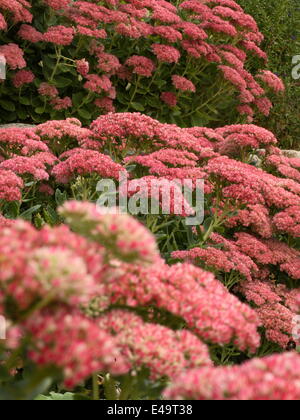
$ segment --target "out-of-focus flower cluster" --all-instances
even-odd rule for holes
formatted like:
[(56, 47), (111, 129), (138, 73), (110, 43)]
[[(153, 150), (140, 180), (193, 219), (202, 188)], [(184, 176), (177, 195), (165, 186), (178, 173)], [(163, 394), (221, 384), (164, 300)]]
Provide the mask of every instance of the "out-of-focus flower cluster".
[(165, 391), (165, 397), (171, 399), (220, 400), (299, 400), (300, 396), (299, 367), (300, 359), (299, 355), (286, 353), (265, 358), (254, 359), (240, 366), (225, 367), (217, 368), (205, 368), (197, 370), (192, 370), (179, 376), (174, 383)]

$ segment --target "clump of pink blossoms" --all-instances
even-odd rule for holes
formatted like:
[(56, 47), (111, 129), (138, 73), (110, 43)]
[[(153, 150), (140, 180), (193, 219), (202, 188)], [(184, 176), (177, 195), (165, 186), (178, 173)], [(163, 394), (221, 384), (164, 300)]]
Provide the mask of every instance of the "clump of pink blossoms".
[(130, 216), (123, 214), (118, 214), (117, 209), (113, 209), (101, 208), (89, 203), (71, 202), (67, 202), (60, 210), (60, 214), (66, 219), (66, 223), (70, 225), (74, 230), (106, 247), (112, 254), (112, 256), (126, 262), (138, 262), (141, 264), (153, 264), (159, 257), (155, 239), (146, 228)]
[(117, 349), (117, 344), (111, 336), (101, 329), (91, 320), (78, 312), (63, 307), (55, 311), (46, 310), (32, 317), (24, 323), (24, 330), (31, 335), (32, 343), (29, 353), (29, 358), (38, 365), (45, 366), (53, 365), (63, 370), (64, 385), (71, 389), (90, 376), (95, 372), (108, 371), (114, 374), (122, 374), (127, 373), (129, 366), (127, 365)]
[(251, 360), (240, 366), (234, 366), (214, 368), (205, 368), (192, 370), (179, 376), (164, 393), (166, 399), (220, 400), (299, 400), (300, 396), (300, 356), (295, 353), (285, 353), (283, 354), (275, 355), (265, 358), (258, 358)]

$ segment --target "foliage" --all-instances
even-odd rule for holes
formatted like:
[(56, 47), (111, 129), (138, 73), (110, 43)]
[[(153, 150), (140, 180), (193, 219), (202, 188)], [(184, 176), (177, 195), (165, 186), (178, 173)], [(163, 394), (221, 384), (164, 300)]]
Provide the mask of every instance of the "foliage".
[[(300, 51), (300, 10), (297, 0), (287, 0), (279, 1), (271, 0), (267, 1), (263, 0), (239, 0), (238, 3), (244, 8), (245, 12), (254, 16), (261, 32), (263, 33), (265, 38), (262, 45), (263, 49), (268, 52), (268, 68), (282, 78), (286, 86), (286, 91), (285, 95), (276, 99), (273, 111), (273, 118), (258, 118), (257, 123), (276, 133), (283, 148), (288, 149), (299, 149), (299, 138), (300, 134), (299, 127), (299, 103), (300, 89), (299, 80), (293, 80), (292, 75), (292, 68), (296, 65), (292, 63), (293, 57), (299, 55)], [(253, 72), (260, 68), (260, 64), (257, 60), (252, 63)]]

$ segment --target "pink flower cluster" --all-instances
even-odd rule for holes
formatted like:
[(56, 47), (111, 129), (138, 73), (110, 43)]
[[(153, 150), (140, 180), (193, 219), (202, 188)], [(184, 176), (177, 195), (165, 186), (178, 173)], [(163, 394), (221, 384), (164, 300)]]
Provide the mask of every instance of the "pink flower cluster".
[(236, 366), (213, 368), (204, 368), (196, 369), (185, 372), (176, 379), (164, 393), (166, 399), (222, 400), (299, 400), (300, 396), (299, 379), (300, 357), (297, 353), (283, 353), (285, 354), (275, 355), (265, 358), (256, 358), (240, 366)]
[(16, 175), (16, 174), (9, 170), (5, 170), (0, 168), (0, 199), (8, 202), (13, 201), (18, 201), (20, 200), (22, 195), (21, 193), (21, 189), (22, 189), (24, 185), (22, 179)]
[(29, 333), (32, 339), (32, 345), (29, 351), (29, 356), (32, 361), (39, 365), (44, 366), (52, 365), (63, 370), (64, 383), (67, 388), (72, 388), (96, 372), (104, 371), (108, 371), (114, 374), (125, 374), (128, 370), (128, 366), (118, 351), (114, 339), (108, 334), (97, 326), (93, 321), (76, 311), (70, 311), (70, 308), (61, 308), (54, 311), (46, 310), (31, 318), (25, 322), (24, 329), (27, 334)]
[(249, 349), (254, 352), (259, 345), (259, 336), (256, 329), (260, 324), (258, 317), (250, 307), (242, 303), (225, 288), (213, 275), (189, 264), (178, 264), (170, 267), (162, 262), (157, 261), (155, 265), (148, 270), (135, 265), (117, 265), (111, 268), (107, 273), (106, 293), (110, 298), (111, 303), (135, 307), (151, 305), (168, 311), (182, 318), (193, 333), (206, 341), (222, 344), (228, 344), (233, 341), (237, 347), (243, 350)]
[(138, 262), (141, 264), (153, 264), (159, 257), (158, 251), (154, 237), (138, 222), (126, 214), (116, 214), (116, 208), (109, 212), (109, 209), (96, 207), (91, 203), (69, 202), (60, 209), (60, 214), (66, 218), (66, 223), (70, 225), (72, 229), (106, 247), (111, 252), (114, 257), (127, 262)]
[(102, 255), (95, 245), (89, 244), (86, 240), (70, 232), (67, 227), (61, 227), (53, 230), (46, 228), (38, 232), (34, 227), (24, 222), (16, 222), (10, 227), (2, 229), (0, 244), (1, 253), (4, 257), (1, 261), (0, 288), (1, 301), (0, 305), (1, 309), (8, 299), (13, 299), (21, 311), (27, 310), (39, 300), (48, 299), (57, 302), (65, 302), (72, 305), (87, 301), (97, 290), (94, 276), (101, 269)]
[(197, 337), (187, 330), (173, 331), (166, 327), (151, 323), (146, 323), (138, 316), (131, 312), (123, 310), (113, 310), (97, 320), (100, 329), (105, 331), (114, 336), (121, 354), (132, 369), (137, 369), (143, 367), (149, 368), (153, 380), (163, 377), (175, 378), (183, 371), (187, 369), (212, 365), (207, 346), (197, 339)]
[(236, 290), (242, 293), (246, 298), (248, 302), (255, 304), (257, 313), (265, 329), (265, 333), (268, 340), (279, 344), (282, 348), (286, 348), (290, 340), (294, 340), (293, 335), (293, 330), (295, 326), (295, 318), (300, 309), (300, 288), (296, 289), (288, 290), (286, 286), (282, 284), (276, 285), (270, 281), (265, 281), (265, 282), (257, 280), (258, 281), (243, 282)]
[[(240, 276), (250, 281), (262, 275), (262, 265), (266, 271), (264, 276), (268, 275), (272, 266), (278, 266), (281, 271), (288, 273), (288, 275), (296, 280), (300, 278), (300, 252), (284, 243), (274, 239), (264, 240), (258, 238), (248, 233), (235, 233), (236, 241), (227, 239), (218, 234), (211, 234), (209, 245), (205, 248), (194, 248), (188, 251), (177, 251), (173, 253), (173, 257), (177, 259), (181, 259), (195, 262), (215, 270), (228, 273), (233, 270), (239, 272)], [(220, 249), (215, 247), (219, 245), (223, 247)]]
[(61, 155), (60, 160), (62, 161), (53, 168), (52, 173), (58, 183), (68, 184), (73, 177), (79, 176), (90, 175), (94, 173), (105, 179), (110, 178), (119, 179), (119, 173), (125, 170), (122, 166), (116, 163), (107, 155), (105, 155), (93, 150), (86, 150), (78, 148), (75, 148)]

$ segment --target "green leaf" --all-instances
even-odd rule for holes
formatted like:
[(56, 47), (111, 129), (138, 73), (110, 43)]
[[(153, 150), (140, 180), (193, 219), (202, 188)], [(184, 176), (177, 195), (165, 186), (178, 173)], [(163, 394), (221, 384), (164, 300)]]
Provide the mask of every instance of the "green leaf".
[(57, 88), (63, 88), (71, 85), (73, 82), (71, 78), (59, 77), (57, 77), (54, 82)]
[(67, 201), (68, 197), (66, 192), (64, 190), (63, 194), (60, 190), (61, 189), (57, 189), (55, 193), (55, 200), (58, 207), (64, 204), (65, 201)]
[(83, 118), (87, 120), (91, 119), (91, 115), (90, 112), (86, 111), (88, 110), (83, 109), (79, 109), (78, 112), (79, 115)]
[(27, 105), (27, 106), (31, 104), (31, 102), (29, 98), (27, 97), (21, 97), (18, 99), (21, 104), (23, 105)]
[(44, 114), (45, 110), (45, 108), (43, 107), (37, 107), (36, 109), (35, 107), (35, 112), (40, 115)]
[(20, 218), (23, 218), (25, 220), (31, 221), (32, 217), (32, 215), (38, 211), (43, 206), (39, 205), (36, 205), (25, 211), (21, 214), (20, 213)]
[(7, 111), (14, 112), (15, 110), (15, 104), (13, 102), (6, 100), (0, 100), (0, 106)]
[(132, 102), (134, 103), (131, 103), (131, 107), (137, 111), (143, 112), (145, 109), (145, 107), (141, 104), (136, 102)]
[(43, 401), (70, 401), (75, 399), (75, 394), (68, 392), (64, 394), (56, 393), (51, 391), (50, 396), (40, 395), (34, 400)]
[(85, 92), (78, 92), (80, 93), (73, 94), (72, 97), (72, 101), (75, 107), (79, 107), (83, 101), (84, 97), (86, 96)]

